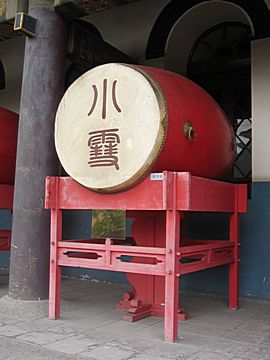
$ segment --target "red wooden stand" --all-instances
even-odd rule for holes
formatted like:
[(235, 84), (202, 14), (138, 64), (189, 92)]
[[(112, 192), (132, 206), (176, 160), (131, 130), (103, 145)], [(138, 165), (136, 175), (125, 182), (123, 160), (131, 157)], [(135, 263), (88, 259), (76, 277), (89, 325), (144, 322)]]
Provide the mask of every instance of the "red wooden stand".
[[(12, 185), (8, 185), (0, 184), (0, 210), (11, 210), (13, 207), (13, 202), (14, 186)], [(0, 230), (0, 251), (3, 251), (10, 250), (11, 238), (11, 231), (9, 230)]]
[[(233, 309), (238, 308), (238, 275), (239, 213), (247, 211), (247, 192), (246, 185), (237, 185), (191, 176), (190, 173), (164, 172), (160, 177), (149, 176), (141, 183), (127, 191), (113, 194), (99, 194), (86, 189), (68, 177), (46, 177), (46, 208), (51, 210), (51, 252), (50, 273), (49, 318), (56, 319), (60, 317), (61, 266), (80, 267), (125, 272), (133, 286), (132, 292), (125, 295), (118, 307), (129, 310), (128, 319), (133, 321), (145, 316), (154, 315), (165, 315), (165, 340), (174, 341), (177, 337), (178, 331), (179, 305), (179, 277), (184, 274), (230, 263), (229, 306)], [(80, 240), (62, 241), (62, 211), (66, 209), (126, 209), (129, 217), (136, 219), (134, 233), (137, 246), (117, 245), (110, 239), (106, 239), (103, 244), (94, 240), (84, 241)], [(187, 212), (222, 212), (230, 213), (230, 239), (225, 241), (217, 240), (185, 240), (181, 233), (181, 221)], [(160, 234), (149, 240), (148, 234), (157, 233), (158, 228)], [(147, 219), (154, 219), (154, 229), (150, 223)], [(126, 256), (130, 257), (128, 261), (124, 260)], [(146, 237), (143, 241), (143, 233)]]

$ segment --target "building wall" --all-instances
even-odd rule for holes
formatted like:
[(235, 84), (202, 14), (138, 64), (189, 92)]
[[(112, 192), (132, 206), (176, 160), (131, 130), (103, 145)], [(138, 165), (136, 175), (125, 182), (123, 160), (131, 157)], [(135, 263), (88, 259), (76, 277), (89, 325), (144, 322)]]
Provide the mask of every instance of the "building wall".
[(265, 38), (252, 41), (252, 107), (253, 126), (252, 131), (253, 146), (252, 150), (253, 154), (252, 160), (253, 178), (254, 181), (270, 181), (270, 148), (269, 144), (270, 124), (270, 120), (269, 116), (270, 112), (270, 93), (269, 89), (270, 85), (270, 38)]

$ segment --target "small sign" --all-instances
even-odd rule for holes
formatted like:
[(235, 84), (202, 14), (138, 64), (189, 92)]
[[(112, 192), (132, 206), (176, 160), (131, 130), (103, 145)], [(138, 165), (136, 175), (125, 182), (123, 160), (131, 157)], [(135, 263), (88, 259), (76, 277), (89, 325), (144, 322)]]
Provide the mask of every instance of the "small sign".
[(163, 173), (151, 173), (150, 178), (150, 180), (163, 180), (164, 176), (163, 177)]
[(24, 34), (30, 37), (35, 37), (36, 35), (36, 19), (26, 13), (20, 12), (15, 15), (14, 27), (14, 31), (19, 31)]

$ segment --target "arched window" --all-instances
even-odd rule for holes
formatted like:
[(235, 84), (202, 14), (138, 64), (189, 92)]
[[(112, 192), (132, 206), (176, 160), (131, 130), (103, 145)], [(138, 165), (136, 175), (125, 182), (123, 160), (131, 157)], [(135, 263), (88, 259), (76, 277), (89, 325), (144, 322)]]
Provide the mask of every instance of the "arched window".
[(213, 27), (204, 32), (196, 41), (190, 53), (188, 60), (187, 76), (208, 91), (224, 109), (230, 119), (236, 135), (237, 153), (233, 174), (234, 179), (242, 179), (246, 181), (251, 179), (251, 101), (250, 46), (251, 32), (249, 26), (241, 23), (231, 22), (226, 22)]

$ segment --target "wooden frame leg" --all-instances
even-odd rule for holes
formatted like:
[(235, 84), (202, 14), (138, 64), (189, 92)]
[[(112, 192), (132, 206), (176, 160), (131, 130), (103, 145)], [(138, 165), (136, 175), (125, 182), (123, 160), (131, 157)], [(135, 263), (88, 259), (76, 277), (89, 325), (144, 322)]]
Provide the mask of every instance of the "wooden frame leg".
[(178, 334), (178, 311), (179, 293), (178, 295), (179, 287), (179, 279), (177, 275), (178, 267), (178, 258), (177, 254), (179, 250), (180, 230), (180, 214), (175, 210), (167, 210), (166, 219), (166, 264), (165, 287), (165, 317), (164, 330), (165, 340), (171, 342), (176, 341)]
[(239, 297), (239, 214), (236, 212), (230, 215), (230, 240), (234, 242), (234, 257), (235, 261), (234, 262), (230, 264), (229, 273), (229, 307), (234, 310), (238, 309)]
[(50, 238), (51, 236), (50, 253), (50, 264), (49, 299), (49, 319), (58, 319), (60, 316), (60, 308), (61, 286), (61, 267), (57, 263), (57, 247), (58, 241), (62, 240), (62, 211), (58, 209), (51, 209), (51, 233)]

